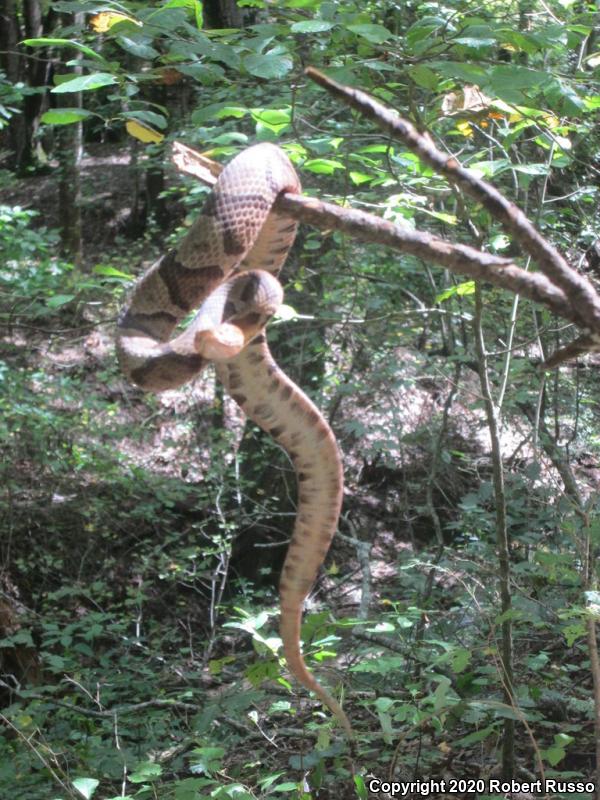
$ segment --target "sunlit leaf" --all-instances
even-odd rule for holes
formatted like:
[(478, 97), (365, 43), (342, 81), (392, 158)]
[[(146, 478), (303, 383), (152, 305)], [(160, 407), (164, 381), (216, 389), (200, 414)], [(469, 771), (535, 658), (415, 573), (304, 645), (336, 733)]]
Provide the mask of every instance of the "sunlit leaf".
[(329, 31), (333, 27), (333, 23), (328, 21), (315, 19), (313, 20), (308, 20), (296, 22), (291, 25), (292, 32), (297, 33), (316, 33)]
[(100, 782), (96, 779), (90, 778), (78, 778), (72, 781), (73, 786), (86, 800), (90, 800), (94, 794)]
[(48, 124), (59, 125), (64, 125), (76, 123), (87, 117), (92, 116), (91, 112), (80, 108), (60, 108), (56, 109), (50, 109), (42, 114), (41, 121)]
[(126, 127), (127, 132), (133, 137), (145, 143), (159, 143), (164, 140), (165, 136), (149, 127), (136, 120), (127, 120)]
[(339, 161), (328, 159), (312, 159), (305, 162), (304, 168), (309, 171), (318, 174), (332, 174), (335, 170), (344, 168), (344, 165)]
[(98, 33), (104, 33), (111, 29), (115, 24), (126, 21), (142, 27), (141, 22), (123, 13), (112, 11), (103, 11), (90, 18), (89, 23), (93, 30)]
[(41, 38), (33, 38), (23, 40), (22, 44), (32, 47), (70, 47), (76, 49), (91, 58), (101, 61), (105, 61), (104, 58), (89, 47), (73, 40), (61, 38), (51, 38), (43, 37)]
[(475, 281), (466, 281), (450, 287), (437, 295), (435, 299), (435, 303), (441, 303), (453, 296), (464, 296), (473, 294), (475, 291)]
[(56, 86), (50, 91), (53, 93), (68, 93), (84, 91), (92, 91), (102, 87), (117, 83), (117, 77), (110, 73), (99, 72), (81, 76), (78, 76), (63, 82)]

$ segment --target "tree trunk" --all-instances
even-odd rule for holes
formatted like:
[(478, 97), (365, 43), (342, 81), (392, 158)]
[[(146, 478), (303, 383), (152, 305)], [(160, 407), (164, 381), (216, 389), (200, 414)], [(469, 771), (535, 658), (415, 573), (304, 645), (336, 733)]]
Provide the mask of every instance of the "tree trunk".
[[(18, 51), (18, 43), (22, 38), (17, 15), (17, 5), (15, 0), (0, 0), (0, 66), (5, 73), (9, 82), (14, 85), (21, 81), (23, 68), (22, 59)], [(20, 163), (25, 141), (24, 130), (24, 121), (22, 113), (16, 113), (10, 119), (7, 132), (7, 142), (11, 155), (8, 163), (10, 169), (16, 169)]]
[[(62, 126), (58, 137), (59, 147), (59, 223), (61, 239), (61, 252), (77, 266), (81, 266), (83, 260), (82, 252), (80, 166), (82, 155), (82, 125), (81, 121), (74, 124)], [(63, 107), (82, 108), (82, 97), (80, 92), (74, 93), (60, 94)], [(75, 73), (81, 75), (81, 68), (76, 66)]]
[[(23, 110), (23, 120), (24, 136), (23, 147), (18, 167), (21, 172), (35, 165), (39, 162), (36, 152), (37, 145), (36, 138), (39, 126), (40, 117), (46, 97), (45, 93), (27, 94), (24, 99)], [(45, 49), (36, 48), (35, 57), (26, 59), (25, 66), (26, 81), (29, 87), (34, 88), (45, 86), (48, 82), (50, 70), (50, 60)], [(38, 38), (44, 35), (44, 24), (39, 0), (23, 0), (23, 13), (26, 38)]]

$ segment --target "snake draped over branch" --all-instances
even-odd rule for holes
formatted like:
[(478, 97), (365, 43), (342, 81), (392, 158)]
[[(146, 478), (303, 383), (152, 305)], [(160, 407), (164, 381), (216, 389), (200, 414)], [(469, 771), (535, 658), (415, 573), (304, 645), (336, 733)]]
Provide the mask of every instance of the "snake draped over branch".
[[(247, 416), (285, 448), (294, 465), (298, 487), (297, 514), (280, 581), (280, 630), (286, 662), (292, 675), (328, 707), (351, 738), (353, 729), (339, 703), (323, 688), (306, 668), (300, 646), (300, 630), (303, 605), (326, 555), (336, 529), (342, 501), (343, 474), (339, 451), (332, 431), (316, 406), (276, 365), (268, 348), (263, 328), (282, 302), (283, 294), (277, 277), (296, 235), (297, 222), (272, 210), (276, 199), (282, 192), (301, 193), (300, 181), (284, 151), (269, 143), (260, 143), (242, 152), (225, 167), (198, 217), (179, 246), (158, 260), (139, 280), (118, 321), (117, 351), (121, 368), (131, 381), (147, 391), (160, 391), (178, 387), (194, 377), (211, 361), (226, 389)], [(199, 306), (196, 316), (183, 332), (171, 338), (180, 321)]]

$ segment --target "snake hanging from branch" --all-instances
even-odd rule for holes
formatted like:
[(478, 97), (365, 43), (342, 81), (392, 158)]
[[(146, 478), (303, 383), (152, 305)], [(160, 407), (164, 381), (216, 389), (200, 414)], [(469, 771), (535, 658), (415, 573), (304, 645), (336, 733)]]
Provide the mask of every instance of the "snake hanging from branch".
[[(300, 182), (286, 154), (273, 144), (264, 143), (248, 148), (231, 161), (221, 173), (200, 214), (178, 248), (159, 259), (138, 282), (118, 321), (117, 351), (121, 368), (131, 381), (147, 391), (160, 391), (186, 384), (211, 361), (228, 392), (249, 418), (274, 438), (288, 452), (296, 472), (298, 488), (297, 516), (280, 578), (280, 629), (284, 654), (290, 672), (306, 688), (310, 690), (330, 709), (351, 739), (353, 731), (342, 708), (306, 668), (300, 647), (300, 630), (303, 606), (335, 533), (342, 502), (343, 472), (336, 440), (324, 417), (306, 395), (278, 368), (269, 351), (263, 328), (282, 302), (283, 292), (276, 278), (295, 239), (297, 222), (272, 210), (276, 199), (282, 192), (301, 193)], [(200, 307), (195, 317), (183, 332), (172, 337), (176, 327), (190, 311)]]

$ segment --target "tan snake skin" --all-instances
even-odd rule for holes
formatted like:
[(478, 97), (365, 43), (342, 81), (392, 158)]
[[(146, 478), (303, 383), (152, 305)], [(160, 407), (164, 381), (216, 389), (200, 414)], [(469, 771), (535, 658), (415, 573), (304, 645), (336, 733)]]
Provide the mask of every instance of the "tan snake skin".
[[(305, 666), (300, 647), (300, 630), (303, 605), (326, 555), (336, 528), (342, 501), (343, 471), (334, 435), (317, 408), (274, 363), (262, 329), (282, 301), (282, 291), (276, 278), (292, 244), (298, 227), (295, 221), (271, 210), (280, 192), (301, 192), (300, 182), (286, 155), (274, 145), (265, 143), (248, 148), (224, 168), (200, 215), (180, 245), (153, 265), (137, 284), (118, 322), (117, 350), (121, 368), (130, 380), (149, 391), (162, 391), (188, 382), (212, 360), (228, 392), (250, 419), (271, 435), (288, 453), (295, 467), (298, 485), (298, 505), (294, 529), (280, 579), (280, 630), (287, 667), (302, 685), (313, 692), (332, 712), (351, 738), (352, 728), (339, 703), (321, 686)], [(177, 324), (199, 305), (200, 310), (184, 332), (170, 339)]]

